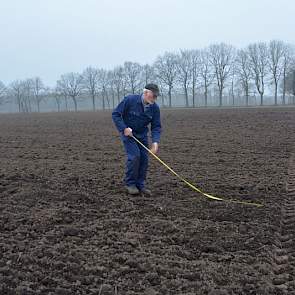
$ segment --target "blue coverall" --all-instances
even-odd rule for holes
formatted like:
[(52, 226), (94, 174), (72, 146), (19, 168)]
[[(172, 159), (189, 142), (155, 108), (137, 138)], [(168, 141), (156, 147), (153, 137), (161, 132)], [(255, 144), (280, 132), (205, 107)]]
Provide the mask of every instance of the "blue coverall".
[(124, 129), (128, 127), (132, 129), (133, 135), (143, 143), (148, 148), (148, 125), (151, 124), (151, 129), (152, 143), (157, 142), (158, 144), (160, 140), (161, 128), (160, 111), (159, 107), (156, 103), (147, 105), (143, 104), (143, 95), (127, 95), (112, 112), (112, 119), (120, 134), (127, 156), (125, 176), (125, 184), (128, 186), (136, 186), (139, 190), (143, 190), (148, 166), (148, 152), (131, 137), (124, 135)]

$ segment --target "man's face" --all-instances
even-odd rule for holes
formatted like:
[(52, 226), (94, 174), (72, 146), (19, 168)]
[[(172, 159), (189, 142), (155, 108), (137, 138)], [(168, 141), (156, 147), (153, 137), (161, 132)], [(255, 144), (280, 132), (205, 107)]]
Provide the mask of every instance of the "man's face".
[(155, 102), (157, 98), (158, 97), (154, 95), (152, 91), (148, 90), (144, 92), (144, 101), (149, 104), (151, 104), (155, 103)]

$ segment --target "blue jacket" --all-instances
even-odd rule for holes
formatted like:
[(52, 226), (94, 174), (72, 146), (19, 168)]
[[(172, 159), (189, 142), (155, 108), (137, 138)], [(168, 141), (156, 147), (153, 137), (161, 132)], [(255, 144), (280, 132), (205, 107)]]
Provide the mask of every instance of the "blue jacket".
[(112, 117), (113, 121), (117, 128), (120, 133), (123, 134), (125, 128), (129, 127), (133, 130), (133, 135), (138, 138), (141, 139), (146, 137), (148, 132), (148, 125), (151, 124), (151, 128), (152, 142), (159, 142), (160, 140), (161, 129), (160, 112), (159, 106), (155, 103), (151, 105), (144, 107), (142, 100), (142, 95), (128, 95), (122, 100), (112, 113)]

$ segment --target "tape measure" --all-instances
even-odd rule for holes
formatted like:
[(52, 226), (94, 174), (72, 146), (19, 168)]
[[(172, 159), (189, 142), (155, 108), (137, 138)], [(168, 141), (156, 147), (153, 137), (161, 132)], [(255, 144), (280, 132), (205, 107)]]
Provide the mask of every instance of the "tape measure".
[(204, 196), (210, 199), (218, 201), (222, 201), (226, 202), (237, 203), (246, 205), (250, 205), (258, 207), (262, 207), (263, 206), (262, 204), (249, 202), (242, 201), (230, 199), (221, 198), (221, 197), (214, 196), (203, 191), (199, 188), (189, 182), (177, 173), (162, 160), (155, 154), (149, 149), (140, 141), (134, 136), (132, 135), (131, 137), (145, 149), (156, 159), (164, 166), (173, 174), (179, 179), (186, 184), (191, 188), (199, 193)]

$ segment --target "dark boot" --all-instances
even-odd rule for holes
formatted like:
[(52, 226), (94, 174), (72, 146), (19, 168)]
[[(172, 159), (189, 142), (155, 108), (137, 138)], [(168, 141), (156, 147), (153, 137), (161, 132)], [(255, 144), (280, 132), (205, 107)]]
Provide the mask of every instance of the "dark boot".
[(125, 186), (126, 189), (128, 194), (132, 195), (136, 195), (139, 194), (139, 191), (137, 187), (135, 186)]
[(147, 189), (148, 188), (144, 188), (140, 190), (140, 192), (141, 194), (149, 197), (150, 196), (152, 196), (152, 194), (151, 190)]

